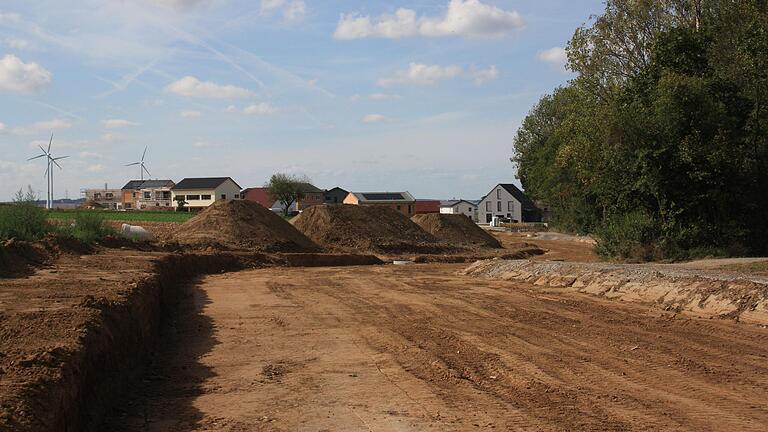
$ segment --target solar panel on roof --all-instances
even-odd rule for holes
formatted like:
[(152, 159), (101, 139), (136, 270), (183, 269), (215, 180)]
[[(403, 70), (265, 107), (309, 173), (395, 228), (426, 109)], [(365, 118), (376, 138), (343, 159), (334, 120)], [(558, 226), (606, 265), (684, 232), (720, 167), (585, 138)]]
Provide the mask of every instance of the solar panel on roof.
[(405, 200), (402, 194), (398, 193), (366, 193), (362, 195), (366, 200), (377, 201)]

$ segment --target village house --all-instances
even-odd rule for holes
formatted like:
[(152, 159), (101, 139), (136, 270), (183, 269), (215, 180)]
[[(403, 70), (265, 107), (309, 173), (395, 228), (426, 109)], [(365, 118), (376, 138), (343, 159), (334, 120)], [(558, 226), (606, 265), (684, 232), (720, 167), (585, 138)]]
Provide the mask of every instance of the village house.
[(349, 192), (339, 187), (335, 187), (331, 189), (324, 192), (324, 204), (342, 204), (344, 200), (347, 196)]
[(440, 200), (428, 199), (417, 199), (415, 203), (414, 214), (419, 214), (440, 213)]
[(386, 206), (394, 209), (409, 217), (414, 215), (416, 200), (408, 191), (403, 192), (350, 192), (344, 200), (343, 204), (357, 205), (380, 206)]
[(190, 211), (198, 211), (209, 206), (217, 201), (224, 201), (241, 199), (241, 188), (234, 180), (229, 177), (209, 177), (207, 178), (186, 178), (177, 184), (172, 189), (172, 200), (175, 206), (179, 200), (183, 200), (187, 203), (185, 207)]
[(123, 208), (127, 210), (172, 210), (174, 207), (171, 190), (175, 184), (172, 180), (131, 180), (121, 189)]
[(109, 189), (105, 183), (105, 187), (101, 189), (88, 189), (82, 190), (82, 193), (85, 198), (85, 204), (89, 206), (94, 205), (104, 208), (114, 210), (119, 210), (123, 209), (123, 204), (121, 200), (121, 195), (122, 191), (119, 189)]
[(529, 198), (518, 188), (513, 184), (498, 184), (482, 199), (478, 208), (478, 217), (481, 222), (490, 223), (494, 217), (506, 218), (513, 222), (541, 222), (541, 212)]
[(295, 210), (300, 212), (310, 207), (324, 203), (324, 191), (320, 189), (309, 183), (301, 183), (302, 191), (304, 196), (296, 201), (295, 206)]
[(441, 214), (461, 214), (466, 216), (477, 223), (478, 219), (477, 214), (478, 203), (476, 202), (465, 200), (451, 200), (441, 202), (440, 211)]

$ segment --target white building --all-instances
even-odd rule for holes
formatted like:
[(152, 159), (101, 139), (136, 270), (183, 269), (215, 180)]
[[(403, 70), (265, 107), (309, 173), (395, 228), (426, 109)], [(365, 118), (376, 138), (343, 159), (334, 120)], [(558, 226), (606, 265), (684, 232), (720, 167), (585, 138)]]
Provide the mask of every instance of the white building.
[(183, 199), (187, 203), (185, 207), (191, 211), (197, 211), (209, 206), (217, 201), (222, 201), (241, 199), (241, 188), (235, 181), (228, 177), (215, 177), (213, 178), (186, 178), (177, 184), (172, 189), (172, 199), (175, 205), (179, 199)]
[(465, 200), (452, 200), (450, 201), (442, 201), (440, 207), (440, 214), (462, 214), (474, 221), (477, 222), (478, 219), (477, 214), (477, 203)]
[(527, 196), (518, 188), (513, 184), (498, 184), (482, 199), (478, 208), (478, 217), (480, 222), (490, 223), (493, 217), (496, 216), (509, 219), (513, 222), (541, 222), (541, 212)]

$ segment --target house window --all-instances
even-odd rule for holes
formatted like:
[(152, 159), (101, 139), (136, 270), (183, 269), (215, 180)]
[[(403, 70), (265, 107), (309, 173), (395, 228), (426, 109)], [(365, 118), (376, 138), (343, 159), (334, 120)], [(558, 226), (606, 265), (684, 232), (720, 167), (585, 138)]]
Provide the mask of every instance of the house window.
[(107, 199), (112, 199), (114, 197), (113, 193), (107, 193), (105, 194)]
[(200, 200), (200, 195), (187, 195), (186, 199), (187, 201)]
[(513, 212), (514, 210), (514, 203), (511, 201), (509, 201), (508, 204), (508, 210), (509, 212)]
[(201, 200), (211, 200), (211, 195), (207, 194), (208, 195), (201, 195)]
[(487, 201), (486, 204), (486, 210), (487, 212), (491, 212), (492, 210), (492, 203), (489, 201)]
[(151, 192), (145, 192), (144, 191), (143, 196), (145, 200), (150, 200), (151, 198)]
[(412, 205), (408, 205), (408, 212), (409, 214), (412, 213)]
[(397, 205), (396, 208), (399, 212), (401, 210), (401, 206), (399, 205)]
[(497, 211), (500, 212), (502, 211), (502, 205), (501, 201), (498, 201), (497, 204)]
[(186, 199), (185, 195), (176, 195), (175, 198), (175, 200), (180, 201), (185, 201)]
[(101, 193), (94, 193), (94, 199), (98, 200), (99, 199), (101, 198)]
[(226, 200), (227, 199), (227, 195), (225, 194), (221, 194), (221, 198), (222, 200)]
[(501, 189), (497, 189), (497, 199), (500, 199), (501, 197)]

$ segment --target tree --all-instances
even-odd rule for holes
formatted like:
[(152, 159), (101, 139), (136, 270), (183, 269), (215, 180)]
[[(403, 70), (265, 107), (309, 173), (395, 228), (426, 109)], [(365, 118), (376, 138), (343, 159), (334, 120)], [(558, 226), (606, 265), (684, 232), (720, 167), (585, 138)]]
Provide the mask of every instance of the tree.
[(283, 208), (284, 215), (288, 216), (290, 206), (295, 202), (304, 198), (308, 185), (311, 181), (308, 177), (282, 173), (273, 174), (265, 186), (269, 195), (272, 200), (280, 202)]
[(173, 199), (176, 201), (177, 207), (176, 211), (185, 211), (185, 206), (189, 203), (187, 202), (186, 202), (183, 196), (177, 196)]

